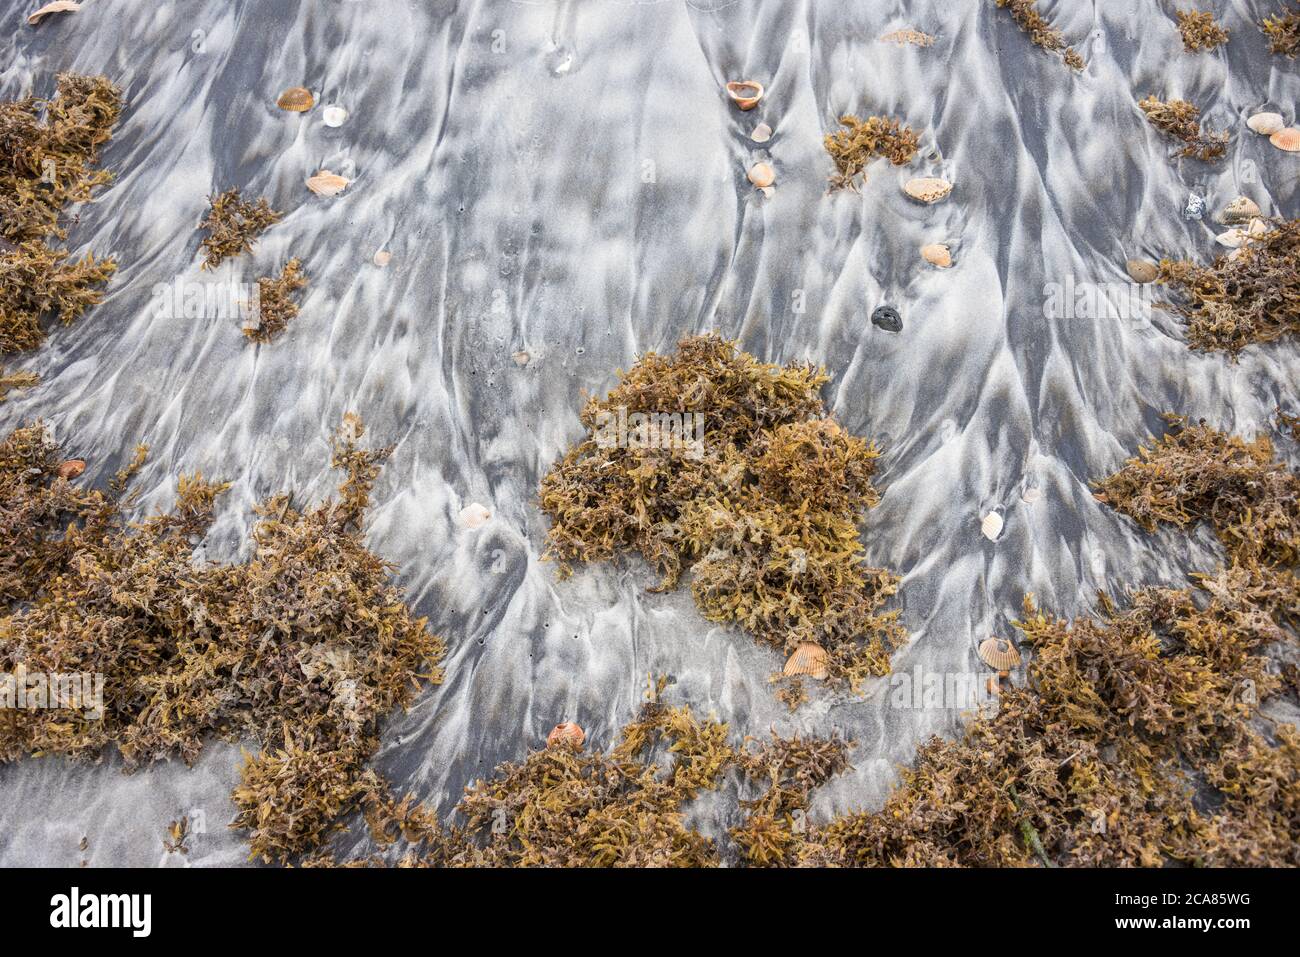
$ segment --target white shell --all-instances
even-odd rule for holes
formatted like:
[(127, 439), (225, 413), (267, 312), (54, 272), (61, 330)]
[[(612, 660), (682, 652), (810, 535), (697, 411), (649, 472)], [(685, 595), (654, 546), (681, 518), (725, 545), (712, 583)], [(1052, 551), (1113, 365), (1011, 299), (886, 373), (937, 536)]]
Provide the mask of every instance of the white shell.
[(373, 259), (374, 264), (381, 268), (386, 267), (391, 260), (392, 256), (391, 252), (381, 249), (374, 254)]
[(1285, 121), (1281, 114), (1270, 112), (1263, 112), (1251, 116), (1247, 121), (1248, 127), (1254, 132), (1261, 135), (1271, 135), (1284, 127)]
[(1027, 487), (1021, 495), (1021, 500), (1027, 504), (1032, 504), (1038, 501), (1041, 497), (1041, 490), (1036, 487)]
[(322, 118), (324, 124), (329, 127), (340, 127), (346, 121), (348, 114), (347, 110), (338, 106), (330, 106), (323, 109)]
[(953, 185), (944, 179), (931, 177), (924, 177), (910, 180), (905, 183), (903, 187), (905, 193), (912, 198), (921, 202), (929, 204), (937, 202), (947, 197), (953, 189)]
[(1246, 240), (1249, 236), (1244, 230), (1237, 228), (1232, 228), (1216, 236), (1216, 241), (1221, 244), (1230, 248), (1239, 248)]
[(981, 530), (985, 537), (991, 540), (996, 540), (1003, 530), (1004, 522), (999, 512), (993, 511), (984, 516), (981, 525)]
[(491, 512), (484, 506), (475, 502), (463, 507), (459, 514), (459, 518), (463, 525), (471, 529), (481, 527), (491, 518)]
[(770, 140), (772, 133), (771, 127), (765, 123), (760, 123), (754, 130), (751, 135), (751, 139), (755, 142), (764, 143)]
[(766, 199), (771, 199), (775, 193), (774, 187), (770, 186), (762, 187), (757, 191), (762, 193)]

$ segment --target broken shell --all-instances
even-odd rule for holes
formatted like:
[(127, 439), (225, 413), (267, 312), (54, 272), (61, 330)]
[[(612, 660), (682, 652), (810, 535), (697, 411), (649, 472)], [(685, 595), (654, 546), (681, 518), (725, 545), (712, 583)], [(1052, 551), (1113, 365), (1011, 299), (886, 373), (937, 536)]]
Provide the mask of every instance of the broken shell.
[(1251, 116), (1247, 121), (1248, 127), (1257, 134), (1266, 135), (1271, 135), (1284, 128), (1285, 120), (1280, 114), (1271, 112), (1263, 112)]
[(86, 465), (85, 460), (75, 459), (71, 459), (63, 462), (58, 466), (57, 473), (61, 478), (68, 479), (73, 479), (79, 476), (84, 472)]
[(992, 511), (983, 518), (981, 525), (981, 530), (985, 537), (991, 540), (996, 540), (1003, 529), (1004, 523), (1000, 514), (996, 511)]
[(978, 645), (978, 654), (981, 661), (998, 672), (1006, 672), (1019, 666), (1021, 662), (1021, 657), (1018, 651), (1010, 641), (990, 636)]
[(1239, 228), (1233, 228), (1215, 236), (1217, 242), (1227, 247), (1235, 249), (1241, 246), (1249, 237), (1245, 231)]
[(387, 266), (390, 263), (392, 256), (391, 252), (381, 249), (374, 254), (373, 261), (375, 265), (382, 268)]
[(1250, 238), (1256, 238), (1265, 234), (1271, 229), (1270, 224), (1265, 220), (1261, 218), (1253, 218), (1246, 230), (1247, 233)]
[(991, 675), (986, 682), (986, 690), (990, 696), (1000, 696), (1001, 688), (1000, 677), (997, 675)]
[(1290, 152), (1300, 152), (1300, 129), (1292, 128), (1284, 128), (1272, 134), (1269, 139), (1272, 145), (1279, 149)]
[(948, 196), (954, 188), (952, 184), (942, 178), (924, 177), (910, 180), (905, 183), (903, 187), (905, 193), (914, 199), (927, 204), (938, 202)]
[(765, 187), (761, 187), (758, 191), (763, 194), (765, 198), (770, 200), (775, 195), (775, 189), (771, 186), (767, 186)]
[(1261, 214), (1261, 209), (1254, 201), (1244, 196), (1239, 196), (1225, 206), (1218, 216), (1218, 220), (1225, 225), (1231, 225), (1244, 223)]
[(761, 189), (762, 188), (771, 186), (775, 180), (775, 174), (774, 170), (770, 164), (760, 162), (751, 167), (748, 173), (748, 178), (752, 184)]
[(321, 170), (306, 181), (306, 185), (312, 192), (322, 196), (334, 196), (342, 192), (350, 183), (349, 179), (326, 170)]
[(755, 81), (735, 81), (726, 83), (726, 91), (731, 98), (742, 111), (747, 111), (753, 109), (763, 97), (764, 91), (763, 85)]
[(760, 123), (754, 130), (751, 135), (751, 139), (755, 142), (764, 143), (770, 140), (772, 133), (771, 127), (765, 123)]
[(548, 735), (547, 740), (547, 747), (551, 748), (559, 746), (565, 746), (576, 750), (581, 749), (585, 741), (585, 733), (581, 727), (573, 722), (562, 722), (554, 727)]
[(462, 524), (471, 529), (480, 527), (491, 518), (491, 512), (484, 506), (475, 502), (464, 507), (458, 514)]
[(819, 645), (813, 642), (801, 642), (786, 662), (782, 672), (786, 676), (807, 676), (819, 681), (827, 679), (829, 672), (827, 652)]
[(1126, 262), (1126, 270), (1134, 282), (1144, 284), (1155, 281), (1159, 274), (1159, 267), (1147, 260), (1131, 259)]
[(922, 257), (928, 262), (944, 270), (952, 265), (952, 260), (949, 248), (943, 244), (927, 244), (920, 249)]
[(69, 0), (55, 0), (32, 13), (27, 19), (27, 24), (35, 26), (46, 16), (54, 13), (67, 12), (77, 12), (80, 8), (80, 3)]
[(348, 114), (347, 110), (338, 106), (331, 106), (324, 109), (322, 116), (323, 123), (329, 127), (340, 127), (346, 121)]
[(1021, 495), (1021, 500), (1027, 504), (1032, 504), (1038, 501), (1041, 497), (1041, 490), (1036, 487), (1027, 487)]
[(513, 353), (512, 355), (512, 359), (517, 366), (522, 367), (526, 366), (529, 362), (531, 358), (530, 354), (526, 351), (521, 350)]
[(281, 93), (276, 102), (277, 106), (282, 110), (294, 112), (304, 112), (310, 110), (314, 104), (314, 98), (308, 89), (301, 87), (292, 87)]

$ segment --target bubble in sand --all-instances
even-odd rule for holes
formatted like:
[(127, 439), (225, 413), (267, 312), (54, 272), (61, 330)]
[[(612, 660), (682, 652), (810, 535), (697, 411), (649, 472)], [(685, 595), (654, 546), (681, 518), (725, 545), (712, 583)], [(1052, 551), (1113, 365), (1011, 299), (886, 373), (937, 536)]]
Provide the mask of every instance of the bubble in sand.
[(472, 529), (480, 527), (486, 523), (491, 517), (491, 512), (484, 506), (475, 502), (466, 506), (459, 512), (459, 519), (463, 525)]

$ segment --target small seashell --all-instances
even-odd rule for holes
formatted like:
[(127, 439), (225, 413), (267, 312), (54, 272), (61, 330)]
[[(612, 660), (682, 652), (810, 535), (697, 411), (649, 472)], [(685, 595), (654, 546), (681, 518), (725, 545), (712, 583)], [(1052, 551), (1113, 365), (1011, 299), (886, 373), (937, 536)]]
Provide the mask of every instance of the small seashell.
[(306, 185), (312, 192), (322, 196), (334, 196), (340, 193), (352, 182), (344, 177), (333, 173), (327, 170), (321, 170), (306, 181)]
[(1130, 259), (1126, 263), (1126, 270), (1134, 282), (1142, 284), (1153, 282), (1159, 276), (1159, 267), (1147, 260)]
[(991, 540), (996, 540), (1003, 529), (1004, 522), (1000, 514), (996, 511), (992, 511), (982, 518), (981, 530), (985, 537)]
[(373, 261), (375, 265), (381, 268), (385, 267), (391, 262), (392, 254), (388, 250), (381, 249), (376, 252), (373, 257)]
[(530, 354), (526, 351), (521, 350), (513, 353), (511, 358), (517, 366), (522, 367), (527, 366), (531, 359)]
[(1265, 220), (1261, 218), (1255, 218), (1250, 221), (1249, 226), (1245, 229), (1249, 238), (1256, 238), (1265, 234), (1271, 229), (1270, 224)]
[(63, 462), (58, 466), (57, 473), (61, 478), (68, 479), (73, 479), (79, 476), (84, 472), (86, 465), (85, 460), (75, 459), (71, 459)]
[(952, 264), (952, 259), (948, 246), (943, 244), (927, 244), (920, 249), (922, 257), (928, 262), (942, 269), (949, 268)]
[(302, 87), (291, 87), (281, 93), (276, 102), (277, 106), (283, 110), (293, 112), (304, 112), (310, 110), (313, 106), (315, 101), (310, 91)]
[(946, 198), (952, 191), (953, 185), (944, 179), (931, 177), (925, 177), (912, 179), (906, 182), (903, 187), (905, 193), (912, 198), (922, 203), (931, 204)]
[(329, 106), (324, 109), (322, 116), (322, 120), (325, 126), (336, 128), (342, 126), (348, 116), (347, 110), (338, 106)]
[(1262, 112), (1251, 116), (1247, 121), (1248, 127), (1257, 134), (1270, 136), (1284, 128), (1285, 120), (1280, 114), (1271, 112)]
[(1028, 504), (1032, 504), (1038, 501), (1041, 497), (1041, 490), (1032, 486), (1025, 489), (1021, 496), (1022, 501)]
[(829, 675), (828, 658), (826, 651), (819, 645), (813, 642), (801, 642), (784, 665), (783, 672), (784, 676), (807, 676), (819, 681), (826, 679)]
[(748, 178), (756, 187), (761, 188), (769, 187), (775, 182), (775, 171), (769, 163), (760, 162), (751, 167), (748, 173)]
[(1261, 215), (1261, 209), (1254, 201), (1244, 196), (1239, 196), (1227, 204), (1217, 217), (1220, 223), (1227, 225), (1234, 225), (1247, 222), (1253, 218)]
[(51, 14), (63, 12), (77, 12), (80, 8), (80, 3), (69, 0), (55, 0), (32, 13), (27, 19), (27, 24), (36, 26), (42, 19)]
[(1300, 129), (1292, 128), (1284, 128), (1270, 135), (1270, 143), (1277, 148), (1289, 152), (1300, 152)]
[(772, 129), (767, 123), (760, 123), (754, 130), (751, 135), (751, 139), (755, 142), (762, 143), (768, 142), (772, 135)]
[(491, 512), (484, 506), (475, 502), (463, 507), (459, 514), (462, 524), (471, 529), (480, 527), (491, 518)]
[(1001, 688), (1000, 678), (996, 675), (990, 675), (986, 682), (986, 690), (989, 695), (994, 696), (1000, 696)]
[(1019, 666), (1021, 662), (1021, 657), (1018, 651), (1010, 641), (990, 636), (978, 645), (978, 656), (982, 662), (1000, 673), (1007, 672)]
[(763, 97), (764, 91), (763, 85), (755, 81), (734, 81), (726, 83), (726, 91), (736, 105), (743, 111), (747, 111), (753, 109)]
[(547, 740), (547, 747), (552, 748), (560, 746), (567, 747), (577, 750), (581, 749), (585, 741), (585, 733), (579, 725), (573, 722), (562, 722), (554, 727), (548, 735)]
[(1222, 245), (1235, 249), (1241, 246), (1249, 237), (1245, 231), (1239, 228), (1232, 228), (1216, 236), (1216, 241)]
[(775, 190), (773, 186), (760, 187), (758, 192), (762, 193), (765, 198), (770, 200), (775, 194)]

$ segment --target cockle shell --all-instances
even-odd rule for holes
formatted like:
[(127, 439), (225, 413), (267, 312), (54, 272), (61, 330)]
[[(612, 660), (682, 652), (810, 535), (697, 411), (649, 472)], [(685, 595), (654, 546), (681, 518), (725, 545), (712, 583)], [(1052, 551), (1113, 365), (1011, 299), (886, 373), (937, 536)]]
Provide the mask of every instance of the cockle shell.
[(27, 19), (29, 25), (37, 25), (42, 19), (51, 14), (63, 12), (77, 12), (80, 8), (80, 3), (69, 0), (55, 0), (33, 12)]
[(1261, 215), (1261, 209), (1254, 201), (1245, 196), (1239, 196), (1224, 207), (1217, 217), (1220, 222), (1226, 225), (1234, 225), (1248, 222), (1253, 218)]
[(772, 133), (771, 127), (765, 123), (760, 123), (754, 130), (751, 135), (751, 139), (755, 142), (764, 143), (770, 140)]
[(747, 81), (734, 81), (726, 83), (726, 91), (730, 97), (742, 111), (747, 111), (752, 109), (757, 105), (764, 95), (764, 89), (761, 83), (745, 80)]
[(86, 465), (85, 460), (75, 459), (71, 459), (65, 461), (60, 464), (57, 470), (57, 474), (62, 478), (67, 479), (73, 479), (79, 476), (84, 472)]
[(978, 654), (981, 661), (998, 672), (1010, 671), (1021, 663), (1021, 657), (1018, 651), (1010, 641), (993, 637), (988, 637), (978, 647)]
[(953, 185), (944, 179), (931, 177), (923, 177), (909, 180), (903, 185), (904, 192), (912, 198), (920, 202), (929, 204), (937, 202), (947, 197), (953, 189)]
[(942, 269), (950, 268), (952, 264), (952, 257), (948, 246), (943, 244), (928, 244), (920, 248), (921, 256), (928, 262)]
[(786, 676), (807, 676), (819, 681), (827, 678), (829, 674), (828, 657), (826, 651), (819, 645), (814, 642), (801, 642), (786, 662), (782, 672)]
[(1131, 259), (1126, 262), (1126, 270), (1133, 281), (1140, 284), (1152, 283), (1159, 276), (1159, 267), (1149, 261), (1137, 259)]
[(306, 185), (312, 192), (322, 196), (334, 196), (342, 192), (350, 183), (349, 179), (326, 170), (321, 170), (307, 180)]
[(981, 530), (985, 537), (991, 540), (996, 540), (1001, 533), (1003, 529), (1004, 522), (1002, 517), (997, 511), (992, 511), (982, 518), (981, 526)]
[(752, 166), (748, 172), (748, 178), (753, 185), (759, 188), (771, 187), (775, 180), (775, 172), (771, 165), (767, 163), (761, 162)]
[(314, 98), (308, 89), (301, 87), (291, 87), (281, 93), (276, 102), (278, 107), (283, 110), (293, 112), (304, 112), (310, 110), (314, 104)]
[(459, 517), (462, 524), (471, 529), (481, 527), (491, 518), (491, 512), (484, 506), (474, 501), (460, 510)]
[(1270, 135), (1270, 141), (1272, 145), (1279, 149), (1290, 152), (1300, 152), (1300, 129), (1292, 128), (1284, 128)]
[(1285, 124), (1285, 120), (1280, 114), (1272, 112), (1263, 112), (1251, 116), (1247, 121), (1248, 127), (1254, 132), (1261, 135), (1271, 135), (1282, 129)]
[(585, 741), (585, 733), (581, 727), (573, 722), (562, 722), (554, 727), (548, 735), (547, 740), (547, 748), (553, 748), (559, 746), (571, 747), (575, 750), (581, 749)]

